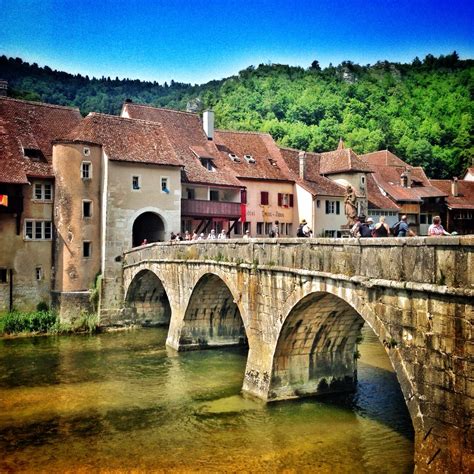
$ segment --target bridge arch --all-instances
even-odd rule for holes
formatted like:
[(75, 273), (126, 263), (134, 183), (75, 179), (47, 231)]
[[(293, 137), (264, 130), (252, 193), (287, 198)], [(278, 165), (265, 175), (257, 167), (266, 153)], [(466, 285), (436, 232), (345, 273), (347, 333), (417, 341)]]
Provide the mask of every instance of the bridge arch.
[[(391, 346), (392, 337), (389, 327), (381, 321), (372, 309), (372, 305), (367, 304), (368, 294), (360, 294), (348, 285), (346, 289), (343, 284), (335, 285), (313, 281), (296, 290), (286, 303), (280, 317), (282, 324), (274, 349), (269, 389), (268, 400), (275, 400), (320, 394), (353, 390), (357, 382), (357, 358), (362, 326), (366, 323), (372, 330), (384, 347), (395, 373), (415, 430), (420, 429), (422, 421), (418, 401), (413, 395), (415, 391), (405, 364), (402, 359), (398, 350)], [(375, 292), (371, 299), (377, 299)]]
[(179, 349), (200, 349), (208, 347), (224, 346), (247, 345), (247, 337), (239, 301), (233, 293), (222, 276), (211, 272), (206, 272), (199, 278), (194, 286), (184, 313), (179, 339)]
[(169, 325), (171, 317), (171, 306), (165, 289), (159, 277), (153, 271), (146, 269), (140, 269), (133, 277), (128, 287), (125, 297), (125, 307), (131, 310), (133, 319), (136, 324), (140, 324), (146, 326)]

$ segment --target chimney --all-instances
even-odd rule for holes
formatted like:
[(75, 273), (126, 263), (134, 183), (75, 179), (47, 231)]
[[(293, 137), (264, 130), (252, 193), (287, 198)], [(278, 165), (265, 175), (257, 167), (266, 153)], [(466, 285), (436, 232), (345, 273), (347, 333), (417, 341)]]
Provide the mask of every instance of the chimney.
[(453, 197), (457, 197), (459, 196), (458, 185), (458, 178), (456, 177), (454, 177), (451, 183), (451, 192)]
[(208, 140), (213, 140), (214, 136), (214, 112), (211, 110), (206, 110), (203, 114), (203, 128), (205, 133), (206, 133)]
[(4, 96), (5, 97), (7, 96), (8, 86), (8, 81), (2, 80), (0, 80), (0, 96)]
[(306, 153), (304, 151), (300, 151), (298, 155), (299, 161), (299, 177), (302, 179), (306, 178), (305, 177), (306, 157)]

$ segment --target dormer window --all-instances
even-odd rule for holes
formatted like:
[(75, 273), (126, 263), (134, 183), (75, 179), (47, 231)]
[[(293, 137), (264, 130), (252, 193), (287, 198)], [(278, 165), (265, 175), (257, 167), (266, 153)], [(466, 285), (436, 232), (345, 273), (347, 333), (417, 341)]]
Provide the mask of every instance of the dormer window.
[(215, 168), (211, 159), (207, 158), (200, 158), (201, 163), (203, 167), (204, 167), (209, 171), (215, 171)]
[(269, 163), (273, 166), (276, 167), (278, 167), (278, 165), (276, 161), (277, 160), (271, 159), (273, 158), (268, 158)]
[(25, 157), (33, 161), (43, 161), (44, 157), (42, 152), (38, 149), (32, 148), (24, 148), (23, 151)]
[(237, 162), (237, 163), (241, 161), (239, 157), (237, 155), (233, 153), (229, 153), (229, 155), (228, 155), (231, 160), (231, 161), (236, 162)]
[(254, 163), (257, 161), (253, 158), (253, 156), (249, 154), (245, 154), (247, 155), (244, 155), (245, 160), (249, 163), (255, 164)]

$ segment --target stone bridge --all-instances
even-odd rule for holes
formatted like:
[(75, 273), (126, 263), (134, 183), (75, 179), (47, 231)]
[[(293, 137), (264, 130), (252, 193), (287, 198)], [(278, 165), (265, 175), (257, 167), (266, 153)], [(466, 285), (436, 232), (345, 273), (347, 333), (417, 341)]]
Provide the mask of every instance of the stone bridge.
[(117, 295), (118, 316), (102, 323), (169, 324), (167, 344), (178, 351), (248, 343), (248, 356), (242, 391), (268, 401), (354, 389), (357, 375), (357, 347), (363, 322), (370, 326), (384, 347), (398, 378), (415, 429), (415, 465), (418, 472), (473, 472), (473, 435), (472, 431), (473, 385), (473, 348), (472, 333), (474, 289), (474, 237), (357, 239), (265, 239), (169, 243), (154, 244), (132, 250), (123, 256), (123, 295)]

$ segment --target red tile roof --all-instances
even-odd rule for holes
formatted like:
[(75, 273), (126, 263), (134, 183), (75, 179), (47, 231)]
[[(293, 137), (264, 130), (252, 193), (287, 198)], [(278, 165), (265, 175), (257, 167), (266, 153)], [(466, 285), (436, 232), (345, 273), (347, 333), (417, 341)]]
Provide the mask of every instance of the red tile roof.
[[(431, 184), (424, 171), (421, 167), (411, 167), (406, 163), (391, 152), (385, 150), (360, 156), (361, 160), (365, 161), (370, 164), (374, 172), (373, 176), (377, 185), (387, 193), (391, 199), (400, 202), (421, 202), (423, 198), (438, 197), (442, 197), (446, 194)], [(411, 177), (412, 183), (411, 187), (405, 187), (401, 185), (401, 175), (407, 171), (407, 169), (411, 170)]]
[(320, 173), (324, 175), (351, 172), (371, 172), (372, 170), (370, 166), (359, 158), (351, 148), (338, 148), (337, 150), (326, 152), (320, 154), (321, 160), (320, 169)]
[[(141, 119), (161, 124), (176, 154), (182, 161), (184, 165), (182, 176), (182, 182), (211, 185), (235, 187), (244, 187), (229, 168), (227, 161), (222, 159), (221, 154), (213, 141), (207, 139), (203, 129), (201, 119), (198, 114), (129, 103), (124, 103), (121, 113), (134, 119)], [(214, 166), (214, 171), (207, 170), (200, 161), (199, 156), (211, 158)]]
[[(82, 120), (78, 109), (41, 103), (13, 99), (0, 96), (0, 182), (9, 183), (25, 184), (29, 182), (28, 177), (52, 178), (53, 174), (51, 165), (52, 151), (52, 141), (68, 132)], [(26, 158), (24, 152), (26, 148), (36, 158)]]
[(458, 196), (453, 196), (451, 190), (452, 180), (431, 180), (432, 184), (447, 194), (446, 200), (447, 204), (450, 209), (474, 209), (474, 181), (458, 180)]
[(320, 165), (320, 155), (316, 153), (306, 152), (305, 175), (305, 179), (299, 178), (299, 155), (300, 151), (287, 148), (281, 148), (281, 153), (290, 170), (294, 180), (314, 195), (332, 196), (338, 197), (345, 196), (346, 191), (344, 187), (338, 184), (330, 179), (323, 176), (319, 173)]
[(368, 174), (366, 178), (367, 194), (370, 209), (377, 209), (394, 211), (398, 211), (400, 207), (381, 191), (374, 178), (373, 174)]
[[(271, 135), (264, 133), (241, 131), (231, 131), (215, 130), (215, 141), (223, 159), (226, 161), (227, 165), (238, 178), (292, 181), (288, 167)], [(235, 161), (230, 158), (229, 154), (236, 155), (237, 159)], [(246, 155), (252, 157), (250, 163), (245, 157)]]
[(90, 113), (81, 123), (59, 141), (83, 142), (100, 144), (110, 160), (176, 166), (182, 166), (182, 162), (177, 156), (161, 125), (157, 123), (119, 117), (110, 115), (95, 113)]

